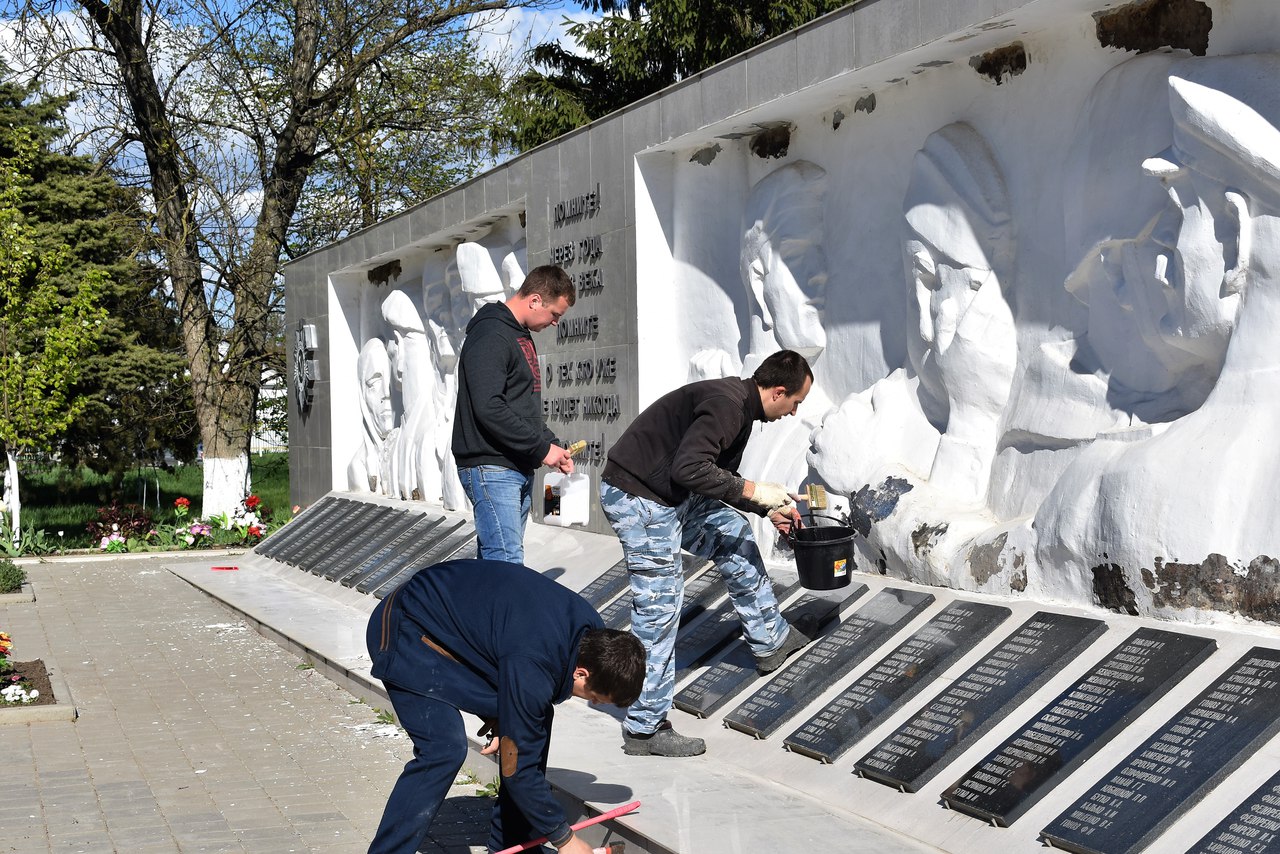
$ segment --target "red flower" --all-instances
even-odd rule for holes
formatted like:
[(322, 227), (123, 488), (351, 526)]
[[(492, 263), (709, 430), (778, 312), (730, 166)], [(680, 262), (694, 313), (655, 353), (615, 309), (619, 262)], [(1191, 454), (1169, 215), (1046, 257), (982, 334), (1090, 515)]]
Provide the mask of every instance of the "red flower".
[(186, 508), (190, 508), (190, 500), (185, 497), (178, 497), (174, 503), (175, 507)]
[(256, 525), (248, 526), (247, 532), (249, 536), (254, 537), (262, 537), (262, 531), (260, 527)]
[(247, 509), (252, 510), (258, 506), (261, 502), (260, 498), (255, 495), (249, 495), (244, 500), (244, 504)]

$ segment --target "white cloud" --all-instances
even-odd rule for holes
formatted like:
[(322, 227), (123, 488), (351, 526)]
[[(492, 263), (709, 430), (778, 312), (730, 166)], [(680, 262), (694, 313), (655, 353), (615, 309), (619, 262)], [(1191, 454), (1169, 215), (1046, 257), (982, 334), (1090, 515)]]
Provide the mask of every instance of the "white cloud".
[(516, 8), (474, 17), (470, 37), (481, 55), (504, 68), (517, 64), (526, 50), (535, 45), (558, 40), (567, 50), (578, 52), (576, 43), (566, 34), (567, 27), (574, 23), (600, 18), (579, 8), (566, 7), (550, 9)]

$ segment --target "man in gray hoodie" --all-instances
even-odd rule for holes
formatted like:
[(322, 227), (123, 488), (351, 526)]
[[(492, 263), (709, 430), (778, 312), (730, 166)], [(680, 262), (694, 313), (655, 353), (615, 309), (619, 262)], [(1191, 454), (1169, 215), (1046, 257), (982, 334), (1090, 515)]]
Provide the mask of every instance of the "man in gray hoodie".
[(523, 539), (532, 497), (533, 474), (539, 463), (567, 474), (573, 471), (573, 458), (543, 420), (541, 393), (542, 381), (532, 334), (556, 324), (577, 300), (572, 279), (559, 266), (543, 265), (529, 272), (517, 293), (504, 302), (485, 305), (469, 322), (458, 365), (458, 393), (453, 431), (452, 449), (464, 492), (473, 506), (480, 558), (524, 564)]

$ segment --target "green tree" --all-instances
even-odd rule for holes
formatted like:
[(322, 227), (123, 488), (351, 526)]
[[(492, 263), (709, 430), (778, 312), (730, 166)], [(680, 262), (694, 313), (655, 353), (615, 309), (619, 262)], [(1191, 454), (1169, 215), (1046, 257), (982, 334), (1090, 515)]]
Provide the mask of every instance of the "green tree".
[(39, 145), (31, 132), (20, 128), (12, 137), (14, 153), (0, 157), (0, 440), (6, 455), (5, 500), (15, 544), (21, 524), (18, 458), (23, 452), (47, 450), (83, 409), (83, 400), (72, 392), (85, 356), (93, 351), (105, 313), (97, 304), (107, 274), (99, 269), (86, 272), (72, 295), (60, 295), (55, 278), (66, 266), (71, 251), (65, 246), (39, 251), (34, 231), (21, 212), (23, 193)]
[(101, 305), (107, 312), (97, 351), (82, 360), (82, 372), (69, 393), (84, 406), (55, 443), (58, 456), (71, 468), (81, 465), (119, 477), (130, 465), (155, 460), (170, 452), (185, 460), (194, 457), (196, 432), (175, 310), (164, 290), (163, 277), (146, 255), (149, 239), (137, 192), (123, 189), (90, 158), (58, 152), (57, 143), (67, 135), (63, 115), (69, 100), (41, 95), (32, 88), (0, 82), (0, 154), (14, 155), (13, 134), (21, 129), (37, 142), (20, 206), (38, 252), (54, 252), (66, 246), (67, 264), (49, 276), (65, 299), (76, 293), (86, 269), (103, 269)]
[(556, 43), (539, 44), (528, 53), (530, 69), (512, 84), (502, 110), (503, 121), (497, 125), (497, 142), (523, 151), (611, 112), (846, 4), (848, 0), (649, 0), (580, 0), (581, 7), (604, 16), (600, 19), (572, 24), (566, 31), (581, 50), (573, 52)]
[[(451, 80), (448, 61), (437, 75), (432, 57), (455, 55), (477, 15), (534, 2), (507, 0), (184, 0), (170, 4), (141, 0), (25, 0), (17, 28), (22, 56), (38, 57), (30, 71), (78, 91), (88, 91), (103, 120), (88, 131), (89, 141), (128, 184), (146, 188), (154, 208), (158, 250), (177, 306), (205, 463), (204, 509), (208, 512), (232, 511), (249, 488), (248, 453), (262, 378), (270, 372), (285, 374), (280, 342), (279, 265), (291, 250), (289, 233), (302, 208), (309, 180), (323, 158), (382, 129), (407, 129), (418, 108), (389, 96), (385, 109), (361, 110), (379, 101), (360, 97), (409, 69), (432, 76), (404, 80), (388, 91), (430, 94), (426, 79), (445, 86), (471, 83)], [(451, 149), (434, 154), (443, 163), (455, 159)], [(316, 226), (316, 236), (335, 232)]]

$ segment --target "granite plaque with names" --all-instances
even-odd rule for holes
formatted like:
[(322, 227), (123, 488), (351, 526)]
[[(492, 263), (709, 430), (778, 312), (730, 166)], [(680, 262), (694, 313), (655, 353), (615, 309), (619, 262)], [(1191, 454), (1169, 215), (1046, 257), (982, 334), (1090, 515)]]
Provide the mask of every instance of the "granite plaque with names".
[(318, 531), (298, 549), (296, 566), (302, 569), (308, 569), (334, 548), (360, 536), (365, 520), (371, 517), (378, 505), (361, 502), (342, 500), (343, 512), (336, 518), (330, 521), (322, 531)]
[(1196, 843), (1186, 854), (1277, 854), (1280, 850), (1280, 773), (1277, 773), (1247, 798), (1225, 818)]
[(1059, 848), (1091, 854), (1128, 854), (1142, 850), (1280, 729), (1280, 650), (1254, 647), (1077, 801), (1041, 832), (1042, 838)]
[[(704, 718), (721, 708), (749, 685), (764, 677), (756, 671), (756, 661), (745, 640), (739, 640), (723, 658), (677, 693), (674, 699), (674, 707)], [(782, 612), (791, 625), (806, 617), (815, 622), (819, 630), (832, 622), (843, 603), (862, 596), (868, 591), (867, 585), (858, 583), (849, 587), (842, 602), (806, 595)]]
[[(709, 564), (693, 560), (685, 560), (685, 584), (683, 595), (679, 626), (682, 626), (702, 612), (713, 593), (712, 583), (721, 576)], [(618, 630), (628, 630), (631, 624), (632, 596), (628, 594), (617, 598), (599, 612), (606, 627)], [(699, 569), (707, 569), (690, 580)]]
[(402, 568), (399, 572), (389, 575), (379, 584), (369, 584), (367, 579), (363, 592), (371, 593), (379, 598), (383, 598), (421, 568), (452, 559), (465, 546), (476, 539), (475, 529), (470, 522), (463, 522), (441, 539), (436, 541), (430, 549), (413, 563)]
[(326, 496), (320, 500), (288, 525), (266, 539), (254, 550), (261, 554), (284, 563), (296, 565), (297, 551), (313, 536), (322, 531), (343, 512), (342, 500)]
[(413, 528), (421, 516), (417, 514), (397, 510), (394, 516), (380, 518), (375, 529), (372, 525), (368, 536), (362, 540), (355, 540), (356, 545), (339, 561), (332, 562), (322, 575), (330, 580), (337, 582), (351, 575), (355, 569), (364, 565), (367, 560)]
[(855, 764), (857, 774), (913, 792), (939, 772), (948, 762), (1017, 706), (1091, 643), (1106, 627), (1101, 620), (1039, 611), (898, 729)]
[(927, 593), (886, 587), (830, 633), (802, 651), (786, 669), (723, 718), (727, 726), (763, 739), (775, 732), (784, 722), (873, 653), (885, 639), (898, 631), (934, 602), (934, 596)]
[(785, 749), (830, 763), (842, 756), (869, 731), (926, 687), (934, 674), (942, 672), (1007, 619), (1011, 612), (1008, 608), (957, 600), (938, 614), (784, 740)]
[(386, 583), (388, 579), (409, 568), (414, 569), (427, 565), (426, 557), (440, 542), (465, 524), (465, 520), (452, 520), (442, 519), (439, 524), (433, 526), (410, 544), (406, 549), (385, 562), (358, 582), (349, 585), (360, 592), (368, 593)]
[[(726, 599), (688, 631), (677, 636), (674, 652), (675, 680), (677, 684), (740, 635), (741, 625), (731, 601)], [(776, 597), (780, 603), (801, 587), (797, 581), (784, 588), (771, 581)]]
[(327, 577), (352, 563), (355, 555), (368, 547), (371, 542), (377, 544), (385, 541), (388, 534), (406, 514), (391, 507), (375, 504), (367, 504), (368, 511), (361, 507), (358, 524), (362, 527), (360, 535), (333, 544), (330, 550), (305, 569), (316, 575)]
[(444, 523), (445, 519), (441, 516), (417, 515), (408, 529), (395, 537), (363, 561), (352, 566), (349, 572), (339, 575), (334, 579), (344, 586), (353, 587), (390, 562), (409, 560), (415, 550), (432, 529)]
[(598, 577), (581, 590), (579, 594), (594, 608), (598, 611), (608, 603), (620, 595), (629, 586), (628, 575), (624, 558), (608, 568)]
[(941, 796), (951, 807), (1007, 827), (1215, 651), (1212, 639), (1142, 627), (1134, 633)]

